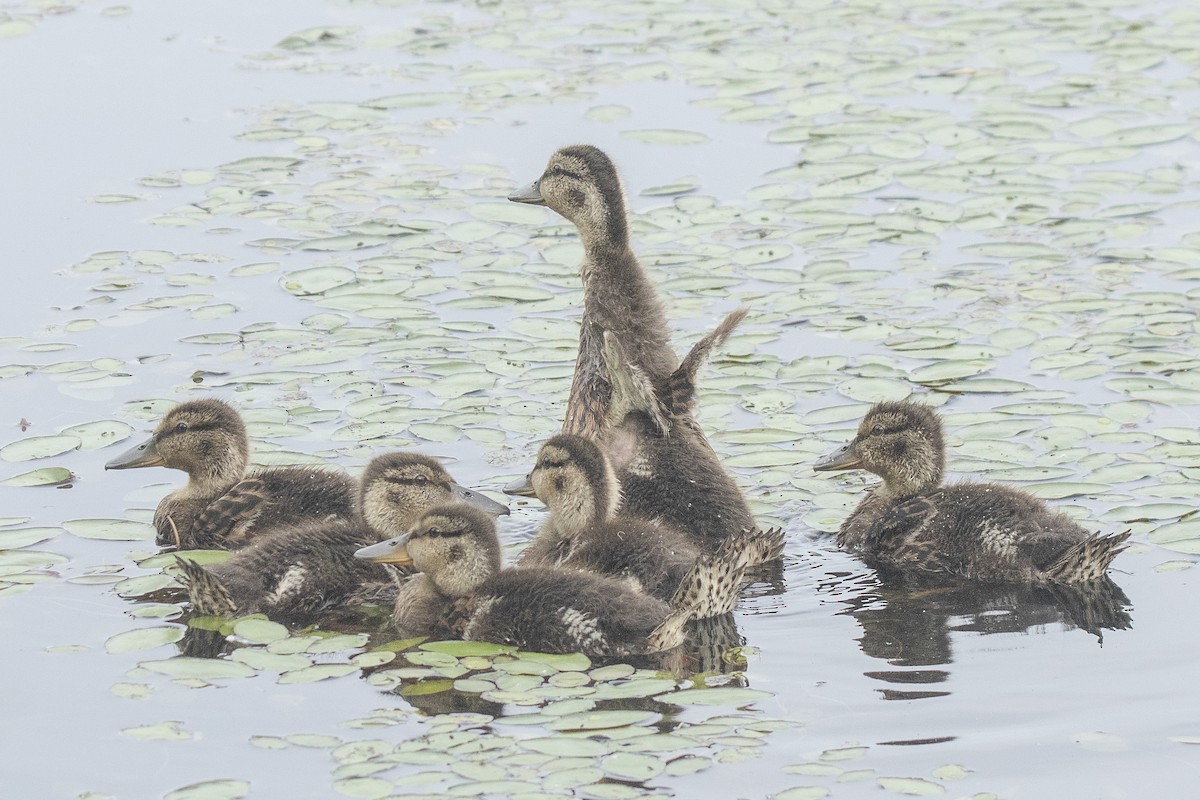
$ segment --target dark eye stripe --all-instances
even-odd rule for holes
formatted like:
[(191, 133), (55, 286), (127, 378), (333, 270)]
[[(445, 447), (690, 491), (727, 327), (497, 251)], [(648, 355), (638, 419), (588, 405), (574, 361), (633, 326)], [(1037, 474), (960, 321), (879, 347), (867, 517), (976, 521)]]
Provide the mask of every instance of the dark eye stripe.
[(568, 462), (564, 460), (560, 461), (549, 460), (543, 460), (538, 463), (535, 468), (541, 469), (556, 468), (560, 468), (566, 466)]
[(215, 423), (200, 423), (194, 424), (188, 423), (188, 427), (183, 431), (178, 431), (175, 426), (161, 432), (157, 436), (160, 438), (171, 435), (190, 432), (214, 430), (219, 426)]

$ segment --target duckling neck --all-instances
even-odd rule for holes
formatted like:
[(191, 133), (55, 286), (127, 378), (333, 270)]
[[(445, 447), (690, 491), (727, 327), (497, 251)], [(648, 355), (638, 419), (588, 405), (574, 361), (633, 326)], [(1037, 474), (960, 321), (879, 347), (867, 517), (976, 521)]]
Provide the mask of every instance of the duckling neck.
[(472, 594), (488, 579), (499, 571), (498, 557), (492, 560), (485, 552), (477, 551), (460, 558), (452, 564), (432, 575), (427, 576), (440, 594), (450, 598), (464, 597)]
[(204, 497), (216, 497), (222, 495), (245, 477), (246, 459), (230, 452), (227, 457), (201, 466), (188, 472), (189, 480), (184, 490), (189, 496)]
[(884, 481), (874, 492), (875, 496), (881, 499), (892, 500), (914, 497), (934, 491), (941, 485), (943, 473), (940, 464), (921, 469), (894, 470), (882, 476)]
[(586, 493), (563, 498), (551, 512), (549, 529), (553, 531), (556, 539), (564, 539), (574, 537), (605, 519), (607, 509), (601, 509), (592, 493)]

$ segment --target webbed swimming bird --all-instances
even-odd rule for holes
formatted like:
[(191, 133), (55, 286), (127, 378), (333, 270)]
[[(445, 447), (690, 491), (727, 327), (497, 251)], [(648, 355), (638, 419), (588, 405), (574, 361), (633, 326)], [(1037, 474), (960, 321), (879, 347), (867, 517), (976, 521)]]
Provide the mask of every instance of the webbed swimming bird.
[(853, 441), (813, 466), (817, 471), (863, 469), (880, 476), (884, 481), (870, 492), (839, 529), (838, 544), (882, 566), (909, 574), (965, 578), (986, 582), (1054, 583), (1079, 584), (1102, 580), (1111, 561), (1124, 549), (1129, 533), (1093, 535), (1064, 514), (1024, 491), (995, 483), (966, 483), (943, 486), (944, 450), (941, 421), (933, 409), (911, 402), (882, 402), (872, 407), (861, 423)]
[(179, 557), (193, 606), (199, 613), (218, 616), (257, 613), (299, 625), (318, 622), (325, 614), (355, 609), (364, 600), (380, 595), (389, 596), (395, 580), (389, 568), (353, 557), (356, 550), (407, 531), (421, 514), (431, 507), (453, 501), (471, 505), (490, 515), (508, 514), (507, 507), (455, 483), (445, 469), (434, 459), (416, 453), (390, 453), (378, 456), (369, 463), (361, 479), (360, 518), (355, 521), (309, 522), (255, 541), (219, 564), (203, 567)]
[(550, 567), (501, 568), (500, 550), (492, 519), (476, 510), (459, 505), (431, 508), (405, 536), (359, 550), (358, 557), (385, 563), (410, 564), (421, 573), (408, 579), (397, 595), (393, 621), (402, 636), (454, 636), (545, 652), (581, 652), (593, 655), (623, 655), (668, 650), (684, 642), (684, 625), (699, 614), (709, 616), (734, 606), (746, 567), (756, 557), (761, 546), (754, 535), (733, 535), (723, 542), (719, 554), (702, 556), (669, 603), (631, 588), (625, 581), (575, 570)]
[(517, 494), (537, 496), (549, 508), (549, 515), (519, 559), (522, 566), (560, 566), (623, 579), (635, 588), (668, 601), (697, 560), (698, 550), (686, 536), (670, 526), (653, 524), (620, 511), (621, 489), (611, 465), (595, 442), (581, 436), (561, 434), (549, 439), (540, 450), (526, 490), (524, 483), (505, 489)]
[(148, 439), (106, 463), (105, 469), (125, 469), (160, 466), (187, 472), (188, 484), (168, 494), (159, 504), (153, 517), (157, 543), (185, 549), (210, 548), (231, 549), (243, 546), (259, 534), (308, 521), (353, 520), (356, 483), (349, 475), (328, 469), (304, 467), (275, 467), (248, 473), (249, 443), (245, 425), (238, 412), (222, 400), (209, 398), (184, 402), (169, 411)]
[(650, 282), (630, 246), (624, 192), (612, 160), (595, 147), (579, 144), (555, 152), (539, 180), (509, 196), (512, 201), (547, 206), (577, 225), (586, 254), (580, 270), (585, 294), (579, 349), (562, 432), (598, 439), (612, 457), (625, 492), (625, 505), (633, 514), (684, 529), (710, 553), (724, 536), (754, 528), (752, 517), (731, 476), (720, 465), (691, 413), (695, 372), (713, 346), (724, 340), (746, 313), (735, 310), (681, 365), (669, 343), (665, 314)]

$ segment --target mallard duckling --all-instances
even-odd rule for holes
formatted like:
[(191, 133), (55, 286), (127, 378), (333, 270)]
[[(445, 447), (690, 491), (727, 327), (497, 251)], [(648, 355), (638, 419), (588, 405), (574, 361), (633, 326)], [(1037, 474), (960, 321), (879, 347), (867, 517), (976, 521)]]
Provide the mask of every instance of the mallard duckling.
[(230, 549), (243, 546), (263, 532), (311, 520), (353, 519), (356, 484), (348, 475), (327, 469), (302, 467), (275, 467), (246, 474), (250, 446), (245, 426), (238, 412), (222, 400), (210, 398), (185, 402), (171, 409), (159, 424), (152, 437), (108, 462), (104, 469), (126, 469), (159, 466), (186, 471), (189, 483), (167, 495), (158, 505), (153, 519), (157, 545), (174, 545), (181, 549), (211, 548)]
[(525, 496), (535, 495), (549, 508), (549, 516), (520, 557), (521, 566), (558, 566), (623, 579), (636, 589), (668, 601), (697, 559), (697, 548), (679, 531), (667, 525), (655, 525), (627, 514), (618, 513), (622, 493), (611, 464), (597, 445), (581, 436), (561, 434), (548, 440), (539, 451), (536, 463), (527, 480), (505, 488), (509, 492)]
[[(703, 546), (711, 550), (724, 535), (753, 529), (752, 517), (732, 477), (721, 467), (691, 412), (695, 372), (713, 346), (724, 340), (746, 313), (736, 311), (681, 364), (670, 345), (664, 312), (642, 267), (630, 247), (624, 193), (615, 166), (601, 150), (585, 144), (563, 148), (554, 153), (540, 179), (509, 196), (512, 201), (547, 206), (577, 225), (585, 251), (581, 272), (585, 292), (579, 351), (562, 432), (598, 439), (611, 454), (625, 490), (627, 507), (638, 515), (694, 530)], [(660, 441), (642, 441), (651, 435)]]
[(501, 570), (500, 549), (491, 517), (461, 505), (430, 509), (405, 536), (359, 550), (357, 556), (383, 563), (411, 564), (421, 573), (408, 579), (397, 596), (393, 620), (402, 635), (458, 636), (546, 652), (582, 652), (593, 655), (624, 655), (672, 649), (684, 640), (684, 625), (699, 613), (709, 616), (714, 608), (733, 608), (748, 560), (756, 557), (754, 536), (730, 536), (717, 557), (703, 556), (675, 594), (672, 605), (630, 588), (623, 580), (553, 567), (518, 567)]
[(430, 507), (454, 501), (466, 503), (492, 515), (508, 514), (507, 507), (455, 483), (446, 470), (432, 458), (414, 453), (390, 453), (373, 458), (362, 475), (359, 505), (361, 515), (357, 521), (309, 522), (257, 540), (222, 562), (205, 568), (177, 557), (186, 579), (193, 606), (200, 613), (218, 616), (259, 613), (298, 624), (317, 622), (326, 612), (356, 607), (360, 601), (393, 585), (390, 568), (354, 558), (355, 550), (405, 532)]
[(872, 490), (839, 529), (838, 544), (887, 566), (909, 573), (959, 577), (988, 582), (1058, 583), (1078, 584), (1104, 579), (1109, 564), (1122, 550), (1129, 533), (1093, 535), (1062, 513), (1053, 511), (1040, 500), (1018, 489), (992, 483), (968, 483), (943, 487), (944, 449), (940, 419), (932, 409), (912, 402), (885, 402), (873, 406), (860, 425), (855, 439), (814, 466), (817, 471), (863, 469), (879, 475), (884, 482)]

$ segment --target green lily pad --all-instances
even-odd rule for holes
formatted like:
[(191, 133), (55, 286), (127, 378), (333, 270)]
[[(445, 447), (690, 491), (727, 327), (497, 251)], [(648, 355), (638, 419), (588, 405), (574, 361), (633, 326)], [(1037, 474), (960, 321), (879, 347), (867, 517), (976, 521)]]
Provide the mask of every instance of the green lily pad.
[(179, 641), (184, 636), (184, 628), (176, 626), (158, 626), (137, 629), (116, 634), (108, 639), (105, 644), (106, 651), (110, 653), (124, 653), (150, 649)]
[(14, 549), (21, 548), (49, 540), (59, 535), (63, 532), (61, 528), (43, 527), (0, 530), (0, 549)]
[(188, 785), (172, 791), (163, 796), (163, 800), (238, 800), (245, 797), (249, 794), (251, 786), (250, 781), (224, 779), (206, 781)]
[(0, 482), (0, 485), (19, 487), (42, 486), (57, 486), (71, 482), (75, 477), (71, 471), (62, 467), (48, 467), (23, 473), (12, 477)]
[(267, 644), (271, 642), (286, 638), (290, 635), (288, 629), (283, 625), (264, 619), (250, 618), (239, 620), (233, 624), (233, 634), (238, 637), (247, 641), (258, 644)]
[(153, 526), (144, 523), (118, 519), (78, 519), (65, 521), (62, 526), (70, 533), (79, 538), (118, 541), (154, 541), (155, 533)]
[(0, 460), (12, 462), (24, 461), (55, 456), (80, 448), (81, 442), (78, 437), (67, 435), (56, 435), (52, 436), (36, 436), (14, 442), (0, 449)]
[(283, 685), (307, 683), (346, 676), (358, 672), (358, 667), (352, 664), (318, 664), (305, 667), (282, 674), (277, 682)]
[(909, 796), (939, 796), (945, 793), (945, 788), (939, 784), (925, 779), (917, 778), (889, 777), (882, 777), (878, 779), (879, 785), (886, 790)]
[(145, 669), (175, 678), (191, 678), (204, 680), (252, 677), (255, 671), (243, 664), (231, 661), (189, 657), (177, 657), (164, 660), (143, 662), (139, 665)]
[(602, 710), (566, 715), (553, 720), (546, 726), (553, 730), (566, 731), (599, 730), (613, 728), (620, 728), (645, 723), (655, 719), (658, 715), (651, 712), (631, 710)]

